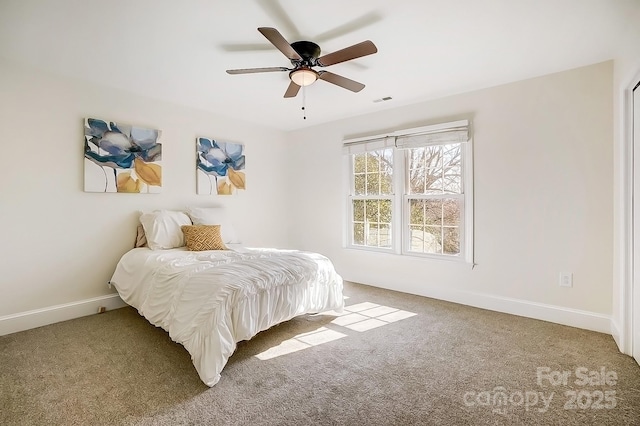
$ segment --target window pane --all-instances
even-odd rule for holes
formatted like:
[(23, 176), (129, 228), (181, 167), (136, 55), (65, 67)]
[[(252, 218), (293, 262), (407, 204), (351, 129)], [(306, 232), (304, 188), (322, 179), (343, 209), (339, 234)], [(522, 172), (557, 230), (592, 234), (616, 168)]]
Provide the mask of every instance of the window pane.
[(461, 158), (461, 144), (448, 144), (446, 145), (442, 145), (443, 165), (448, 166), (459, 166)]
[(423, 252), (424, 250), (424, 227), (420, 226), (412, 225), (410, 228), (410, 251)]
[(460, 200), (452, 198), (448, 199), (409, 199), (410, 219), (408, 226), (409, 230), (409, 250), (413, 251), (436, 254), (459, 254), (460, 248), (459, 228), (462, 221)]
[(391, 228), (392, 220), (392, 210), (393, 208), (391, 200), (379, 200), (352, 200), (353, 210), (352, 226), (353, 228), (353, 244), (375, 247), (392, 248), (392, 232)]
[(389, 148), (353, 155), (353, 184), (352, 193), (356, 195), (379, 195), (383, 194), (388, 195), (393, 193), (393, 148)]
[(391, 247), (391, 232), (390, 225), (385, 224), (381, 224), (379, 228), (380, 239), (379, 243), (380, 247), (389, 248)]
[(353, 240), (353, 244), (360, 245), (364, 245), (365, 241), (364, 236), (364, 223), (355, 223), (353, 226), (353, 233), (354, 231)]
[(453, 166), (445, 170), (444, 183), (444, 191), (451, 193), (462, 193), (462, 181), (461, 170), (460, 166)]
[(441, 227), (430, 226), (425, 227), (424, 241), (424, 253), (433, 253), (440, 254), (442, 253), (441, 236)]
[(366, 155), (367, 154), (364, 153), (360, 154), (354, 154), (353, 159), (354, 173), (362, 173), (366, 172)]
[(353, 154), (353, 184), (352, 193), (356, 195), (379, 195), (383, 194), (387, 195), (393, 193), (393, 148), (387, 148), (360, 154)]
[(459, 228), (455, 227), (444, 227), (443, 230), (444, 237), (443, 252), (446, 254), (459, 254), (460, 250)]
[(442, 172), (443, 174), (443, 169), (424, 169), (426, 183), (425, 187), (424, 194), (439, 194), (443, 192), (443, 181), (444, 183)]
[(366, 200), (366, 211), (365, 215), (368, 222), (379, 223), (379, 200)]
[(393, 190), (393, 188), (392, 175), (388, 173), (383, 173), (380, 177), (380, 194), (387, 195), (392, 194)]
[(365, 181), (366, 183), (366, 175), (364, 174), (356, 174), (354, 177), (354, 193), (357, 195), (364, 195), (366, 190)]
[(442, 202), (442, 213), (443, 225), (459, 226), (461, 217), (460, 206), (457, 200), (453, 199), (443, 199)]
[(392, 215), (392, 205), (390, 200), (380, 200), (379, 204), (380, 210), (380, 222), (383, 223), (390, 224), (392, 220), (391, 221)]
[(378, 232), (379, 232), (378, 228), (378, 224), (374, 224), (368, 223), (366, 227), (367, 232), (366, 237), (366, 243), (367, 245), (377, 247), (378, 245)]
[(409, 149), (409, 163), (408, 167), (409, 173), (409, 193), (416, 193), (420, 194), (424, 192), (426, 180), (424, 171), (425, 167), (424, 158), (425, 160), (425, 148)]
[(424, 200), (413, 200), (413, 198), (410, 202), (410, 225), (424, 225)]
[(425, 167), (424, 163), (425, 155), (425, 148), (414, 148), (409, 150), (409, 170), (416, 169), (421, 169)]
[(442, 200), (435, 199), (437, 200), (424, 200), (425, 205), (424, 222), (427, 225), (442, 226)]
[(408, 189), (408, 194), (432, 194), (453, 193), (462, 194), (461, 144), (448, 144), (427, 147), (415, 148), (409, 150), (409, 160), (408, 177), (410, 186)]
[(379, 173), (380, 167), (380, 158), (383, 152), (379, 151), (373, 151), (366, 154), (366, 166), (367, 172), (372, 172)]
[(426, 168), (437, 169), (441, 169), (443, 165), (443, 153), (442, 146), (430, 146), (424, 148), (424, 166), (422, 166)]
[(382, 173), (392, 173), (393, 171), (393, 150), (391, 149), (384, 149), (386, 150), (382, 150), (381, 169)]
[(362, 200), (354, 200), (353, 203), (353, 221), (356, 222), (364, 222), (365, 218), (364, 201)]
[(366, 194), (369, 195), (377, 195), (380, 193), (379, 190), (379, 185), (380, 177), (379, 173), (367, 173), (366, 178)]
[(409, 174), (410, 194), (420, 194), (424, 193), (426, 184), (426, 177), (425, 170), (422, 168), (418, 169), (410, 169)]

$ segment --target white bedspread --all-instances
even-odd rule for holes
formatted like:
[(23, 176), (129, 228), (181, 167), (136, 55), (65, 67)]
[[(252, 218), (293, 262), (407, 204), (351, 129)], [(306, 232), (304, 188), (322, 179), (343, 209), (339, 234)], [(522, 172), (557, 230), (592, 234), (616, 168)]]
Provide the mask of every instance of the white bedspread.
[(249, 339), (261, 331), (301, 314), (343, 309), (343, 283), (329, 259), (316, 253), (270, 249), (244, 249), (233, 251), (215, 251), (193, 252), (182, 249), (155, 251), (138, 247), (126, 253), (119, 262), (111, 281), (124, 301), (135, 308), (153, 324), (166, 330), (173, 340), (183, 345), (189, 352), (202, 381), (211, 387), (220, 380), (220, 373), (235, 349), (237, 342)]

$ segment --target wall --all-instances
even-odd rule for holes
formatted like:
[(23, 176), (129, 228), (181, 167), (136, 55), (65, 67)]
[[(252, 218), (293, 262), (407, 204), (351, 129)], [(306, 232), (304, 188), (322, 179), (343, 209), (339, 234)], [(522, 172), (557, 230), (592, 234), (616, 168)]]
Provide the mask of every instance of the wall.
[[(329, 256), (345, 279), (368, 284), (609, 332), (612, 297), (612, 138), (612, 61), (595, 65), (460, 95), (357, 117), (290, 133), (292, 175), (296, 178), (291, 190), (291, 237), (297, 247), (321, 252)], [(475, 192), (475, 268), (449, 262), (368, 252), (342, 248), (344, 206), (341, 143), (342, 139), (470, 117), (473, 123)], [(574, 288), (558, 287), (559, 271), (573, 271)]]
[[(17, 318), (14, 314), (65, 304), (71, 304), (115, 293), (106, 287), (117, 261), (133, 244), (138, 211), (156, 209), (184, 209), (187, 205), (208, 206), (218, 204), (228, 208), (245, 243), (258, 246), (286, 246), (285, 221), (285, 188), (284, 136), (281, 132), (219, 117), (204, 112), (133, 95), (128, 93), (75, 80), (65, 79), (5, 62), (0, 62), (0, 135), (2, 166), (0, 170), (1, 235), (0, 278), (0, 319)], [(88, 116), (162, 129), (163, 150), (163, 187), (161, 195), (83, 193), (83, 119)], [(210, 136), (246, 144), (248, 190), (231, 197), (199, 196), (195, 194), (195, 136)]]
[[(0, 174), (1, 241), (0, 320), (22, 313), (114, 294), (105, 286), (120, 255), (131, 247), (138, 210), (222, 204), (232, 212), (236, 225), (249, 245), (292, 246), (328, 254), (346, 279), (599, 330), (612, 309), (613, 232), (612, 63), (605, 63), (447, 98), (361, 116), (286, 134), (249, 124), (79, 81), (61, 78), (0, 61), (0, 139), (4, 159)], [(342, 139), (469, 117), (474, 129), (475, 203), (475, 269), (451, 263), (343, 249)], [(87, 115), (162, 129), (164, 184), (162, 195), (83, 193), (82, 121)], [(207, 135), (247, 143), (249, 190), (229, 198), (195, 196), (194, 136)], [(574, 289), (559, 288), (556, 281), (560, 270), (574, 272)]]

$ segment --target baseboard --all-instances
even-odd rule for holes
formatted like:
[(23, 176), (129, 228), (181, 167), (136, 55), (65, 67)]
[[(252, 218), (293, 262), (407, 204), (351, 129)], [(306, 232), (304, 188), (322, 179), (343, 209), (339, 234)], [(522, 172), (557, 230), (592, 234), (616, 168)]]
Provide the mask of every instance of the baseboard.
[(612, 317), (611, 322), (610, 332), (619, 349), (623, 354), (624, 352), (623, 342), (622, 339), (622, 335), (619, 327), (615, 320)]
[[(517, 299), (471, 292), (444, 290), (422, 289), (419, 295), (480, 308), (576, 327), (604, 333), (611, 334), (620, 348), (620, 330), (610, 316), (603, 314)], [(116, 294), (79, 301), (0, 317), (0, 336), (97, 313), (99, 307), (103, 306), (108, 310), (117, 309), (128, 305)], [(379, 286), (383, 288), (415, 294), (414, 292), (402, 289)]]
[(97, 313), (100, 306), (105, 307), (108, 311), (126, 306), (117, 294), (113, 294), (55, 306), (4, 316), (0, 317), (0, 336), (30, 329), (54, 323), (68, 320)]
[(406, 289), (377, 286), (392, 290), (401, 291), (409, 293), (489, 310), (556, 323), (579, 328), (610, 334), (612, 333), (612, 321), (609, 315), (523, 300), (481, 293), (443, 289), (421, 289), (417, 292)]
[(469, 305), (487, 309), (506, 313), (565, 325), (599, 332), (609, 334), (611, 333), (611, 317), (608, 315), (587, 311), (553, 305), (491, 295), (474, 294)]

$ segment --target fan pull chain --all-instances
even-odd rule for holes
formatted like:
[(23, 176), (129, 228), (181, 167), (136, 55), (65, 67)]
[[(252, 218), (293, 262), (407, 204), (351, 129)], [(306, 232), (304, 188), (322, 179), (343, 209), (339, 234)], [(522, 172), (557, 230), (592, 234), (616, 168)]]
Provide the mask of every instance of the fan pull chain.
[(302, 86), (302, 104), (303, 118), (305, 121), (307, 117), (306, 116), (306, 86)]

